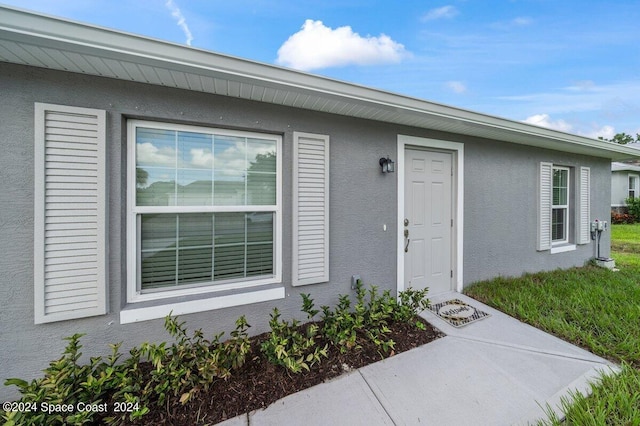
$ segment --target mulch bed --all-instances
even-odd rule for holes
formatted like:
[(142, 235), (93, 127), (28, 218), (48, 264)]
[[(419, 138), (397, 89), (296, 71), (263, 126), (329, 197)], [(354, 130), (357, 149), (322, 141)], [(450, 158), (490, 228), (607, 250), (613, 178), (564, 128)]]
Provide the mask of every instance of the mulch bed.
[[(282, 367), (271, 364), (260, 351), (260, 343), (266, 339), (266, 334), (256, 336), (251, 339), (252, 353), (243, 367), (233, 373), (232, 377), (225, 381), (221, 379), (213, 383), (209, 390), (200, 392), (184, 406), (178, 400), (179, 396), (171, 399), (164, 408), (156, 407), (144, 417), (144, 424), (156, 424), (177, 425), (214, 424), (257, 409), (261, 409), (286, 396), (339, 376), (347, 372), (381, 360), (382, 359), (412, 349), (442, 337), (444, 334), (421, 319), (426, 330), (420, 330), (412, 324), (402, 323), (393, 323), (389, 325), (391, 332), (389, 336), (395, 343), (395, 348), (388, 356), (383, 356), (375, 345), (363, 338), (358, 341), (362, 348), (342, 354), (339, 349), (329, 344), (328, 357), (318, 365), (314, 365), (309, 372), (295, 374)], [(328, 342), (318, 341), (320, 347)]]

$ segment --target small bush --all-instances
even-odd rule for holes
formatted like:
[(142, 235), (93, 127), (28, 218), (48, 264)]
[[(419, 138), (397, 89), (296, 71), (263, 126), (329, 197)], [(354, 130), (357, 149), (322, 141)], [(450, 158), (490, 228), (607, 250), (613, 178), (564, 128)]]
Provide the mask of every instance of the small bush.
[[(30, 383), (20, 379), (8, 379), (4, 385), (16, 385), (23, 396), (19, 402), (32, 404), (33, 410), (6, 412), (0, 416), (9, 425), (32, 425), (102, 423), (117, 424), (128, 418), (132, 420), (139, 419), (149, 412), (152, 405), (164, 405), (168, 398), (180, 396), (179, 401), (184, 405), (195, 393), (208, 388), (215, 378), (227, 379), (232, 371), (242, 367), (250, 350), (250, 344), (247, 334), (248, 325), (244, 317), (239, 318), (229, 340), (220, 343), (221, 333), (211, 341), (204, 339), (202, 331), (197, 329), (190, 338), (184, 326), (177, 318), (169, 316), (165, 318), (165, 329), (178, 341), (168, 346), (166, 342), (158, 344), (143, 343), (140, 349), (133, 348), (128, 359), (118, 365), (120, 344), (110, 345), (114, 353), (104, 362), (101, 357), (91, 358), (89, 365), (78, 365), (81, 333), (64, 339), (70, 341), (60, 359), (52, 362), (46, 370), (43, 378), (34, 380)], [(52, 406), (71, 405), (75, 408), (68, 413), (47, 413), (42, 411), (43, 403)], [(131, 412), (119, 413), (108, 412), (115, 402), (126, 403)], [(104, 410), (81, 411), (75, 409), (79, 403), (106, 408)], [(141, 371), (141, 360), (146, 358), (154, 368), (150, 373)]]
[[(104, 362), (101, 357), (91, 357), (89, 365), (79, 365), (78, 361), (82, 354), (80, 350), (82, 346), (79, 341), (83, 334), (76, 334), (65, 338), (68, 342), (61, 358), (51, 362), (44, 372), (44, 377), (28, 382), (17, 378), (8, 379), (4, 385), (16, 385), (23, 396), (18, 402), (28, 405), (28, 409), (17, 411), (5, 411), (1, 418), (9, 425), (47, 425), (97, 423), (100, 417), (106, 416), (107, 403), (113, 394), (123, 395), (122, 401), (130, 402), (132, 407), (139, 403), (129, 393), (127, 398), (124, 397), (136, 375), (131, 372), (132, 363), (116, 364), (121, 355), (119, 351), (120, 344), (110, 345), (113, 353)], [(63, 404), (75, 408), (66, 412), (46, 412), (47, 408), (59, 407)], [(99, 410), (80, 411), (75, 409), (79, 403), (89, 406), (101, 407)], [(138, 405), (136, 411), (132, 415), (132, 419), (145, 414), (148, 410)], [(104, 421), (116, 420), (111, 418)]]
[(285, 320), (280, 320), (280, 314), (277, 308), (274, 308), (269, 322), (271, 329), (269, 337), (261, 346), (261, 350), (273, 364), (280, 365), (295, 373), (299, 373), (303, 370), (309, 371), (311, 366), (321, 361), (322, 358), (328, 357), (327, 346), (321, 348), (316, 345), (316, 340), (318, 336), (319, 326), (311, 322), (302, 327), (296, 319), (289, 323)]
[(167, 316), (165, 320), (165, 328), (178, 342), (167, 347), (165, 342), (158, 344), (143, 343), (139, 352), (150, 361), (154, 368), (151, 374), (151, 380), (143, 391), (145, 395), (150, 392), (150, 387), (153, 386), (153, 393), (157, 398), (157, 405), (164, 405), (167, 397), (180, 395), (179, 402), (184, 404), (192, 398), (195, 393), (207, 389), (215, 378), (227, 379), (233, 370), (240, 368), (244, 363), (251, 349), (247, 331), (250, 326), (243, 315), (236, 322), (236, 328), (231, 334), (232, 338), (225, 342), (219, 342), (224, 332), (214, 336), (212, 341), (205, 339), (201, 329), (194, 331), (193, 337), (189, 337), (184, 326), (184, 322), (179, 323), (176, 317)]
[[(341, 295), (337, 307), (333, 310), (326, 306), (322, 306), (323, 316), (323, 323), (322, 333), (339, 348), (342, 353), (361, 347), (357, 340), (363, 336), (373, 342), (386, 354), (390, 353), (394, 346), (393, 340), (385, 338), (389, 331), (388, 324), (393, 321), (408, 322), (413, 321), (418, 313), (425, 309), (429, 302), (426, 296), (428, 289), (418, 291), (411, 289), (401, 292), (399, 296), (400, 302), (391, 296), (389, 290), (385, 290), (382, 294), (378, 294), (377, 289), (374, 285), (367, 292), (363, 287), (362, 282), (358, 281), (356, 287), (356, 303), (352, 310), (349, 296)], [(422, 328), (422, 323), (415, 321), (416, 326)]]
[(625, 200), (625, 201), (627, 205), (628, 209), (630, 215), (634, 217), (634, 219), (636, 222), (640, 221), (640, 197), (630, 197)]

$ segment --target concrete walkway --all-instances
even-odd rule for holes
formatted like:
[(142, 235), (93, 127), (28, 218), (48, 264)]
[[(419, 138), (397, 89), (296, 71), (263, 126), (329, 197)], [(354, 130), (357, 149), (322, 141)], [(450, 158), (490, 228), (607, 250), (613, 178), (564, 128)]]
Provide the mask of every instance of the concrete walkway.
[(431, 296), (432, 304), (457, 297), (492, 316), (456, 329), (430, 312), (423, 313), (424, 318), (448, 335), (434, 342), (365, 367), (335, 379), (281, 399), (268, 407), (224, 422), (224, 426), (247, 425), (497, 425), (527, 424), (546, 417), (544, 410), (547, 404), (557, 409), (561, 397), (568, 395), (570, 390), (589, 391), (588, 382), (597, 379), (601, 372), (619, 371), (614, 365), (605, 360), (458, 293)]

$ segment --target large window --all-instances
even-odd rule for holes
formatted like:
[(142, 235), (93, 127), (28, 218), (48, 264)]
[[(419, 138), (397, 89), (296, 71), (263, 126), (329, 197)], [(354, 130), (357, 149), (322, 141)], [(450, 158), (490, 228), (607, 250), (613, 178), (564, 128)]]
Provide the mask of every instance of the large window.
[(130, 121), (128, 127), (129, 149), (129, 215), (128, 220), (129, 256), (129, 302), (278, 282), (281, 274), (280, 256), (281, 136), (138, 121)]
[(569, 220), (569, 169), (561, 167), (553, 167), (552, 205), (552, 243), (564, 243), (568, 242)]

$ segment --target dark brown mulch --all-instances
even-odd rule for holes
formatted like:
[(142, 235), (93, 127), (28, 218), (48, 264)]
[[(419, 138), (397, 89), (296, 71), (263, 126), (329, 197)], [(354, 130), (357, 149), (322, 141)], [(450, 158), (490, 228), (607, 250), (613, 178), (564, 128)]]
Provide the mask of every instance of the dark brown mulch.
[[(412, 324), (402, 323), (394, 323), (389, 326), (391, 332), (388, 336), (395, 342), (394, 350), (384, 357), (375, 345), (363, 338), (357, 342), (363, 347), (343, 354), (337, 348), (329, 344), (328, 357), (318, 365), (314, 365), (310, 371), (297, 374), (290, 372), (284, 368), (270, 363), (260, 351), (260, 345), (266, 337), (266, 333), (252, 338), (252, 355), (241, 369), (234, 372), (230, 379), (216, 381), (206, 392), (202, 391), (184, 406), (175, 397), (164, 409), (157, 408), (144, 416), (144, 424), (184, 425), (189, 424), (214, 424), (253, 410), (264, 408), (283, 397), (331, 379), (350, 371), (378, 361), (384, 358), (415, 348), (445, 335), (420, 318), (426, 330), (420, 330)], [(318, 341), (321, 347), (328, 342)]]

